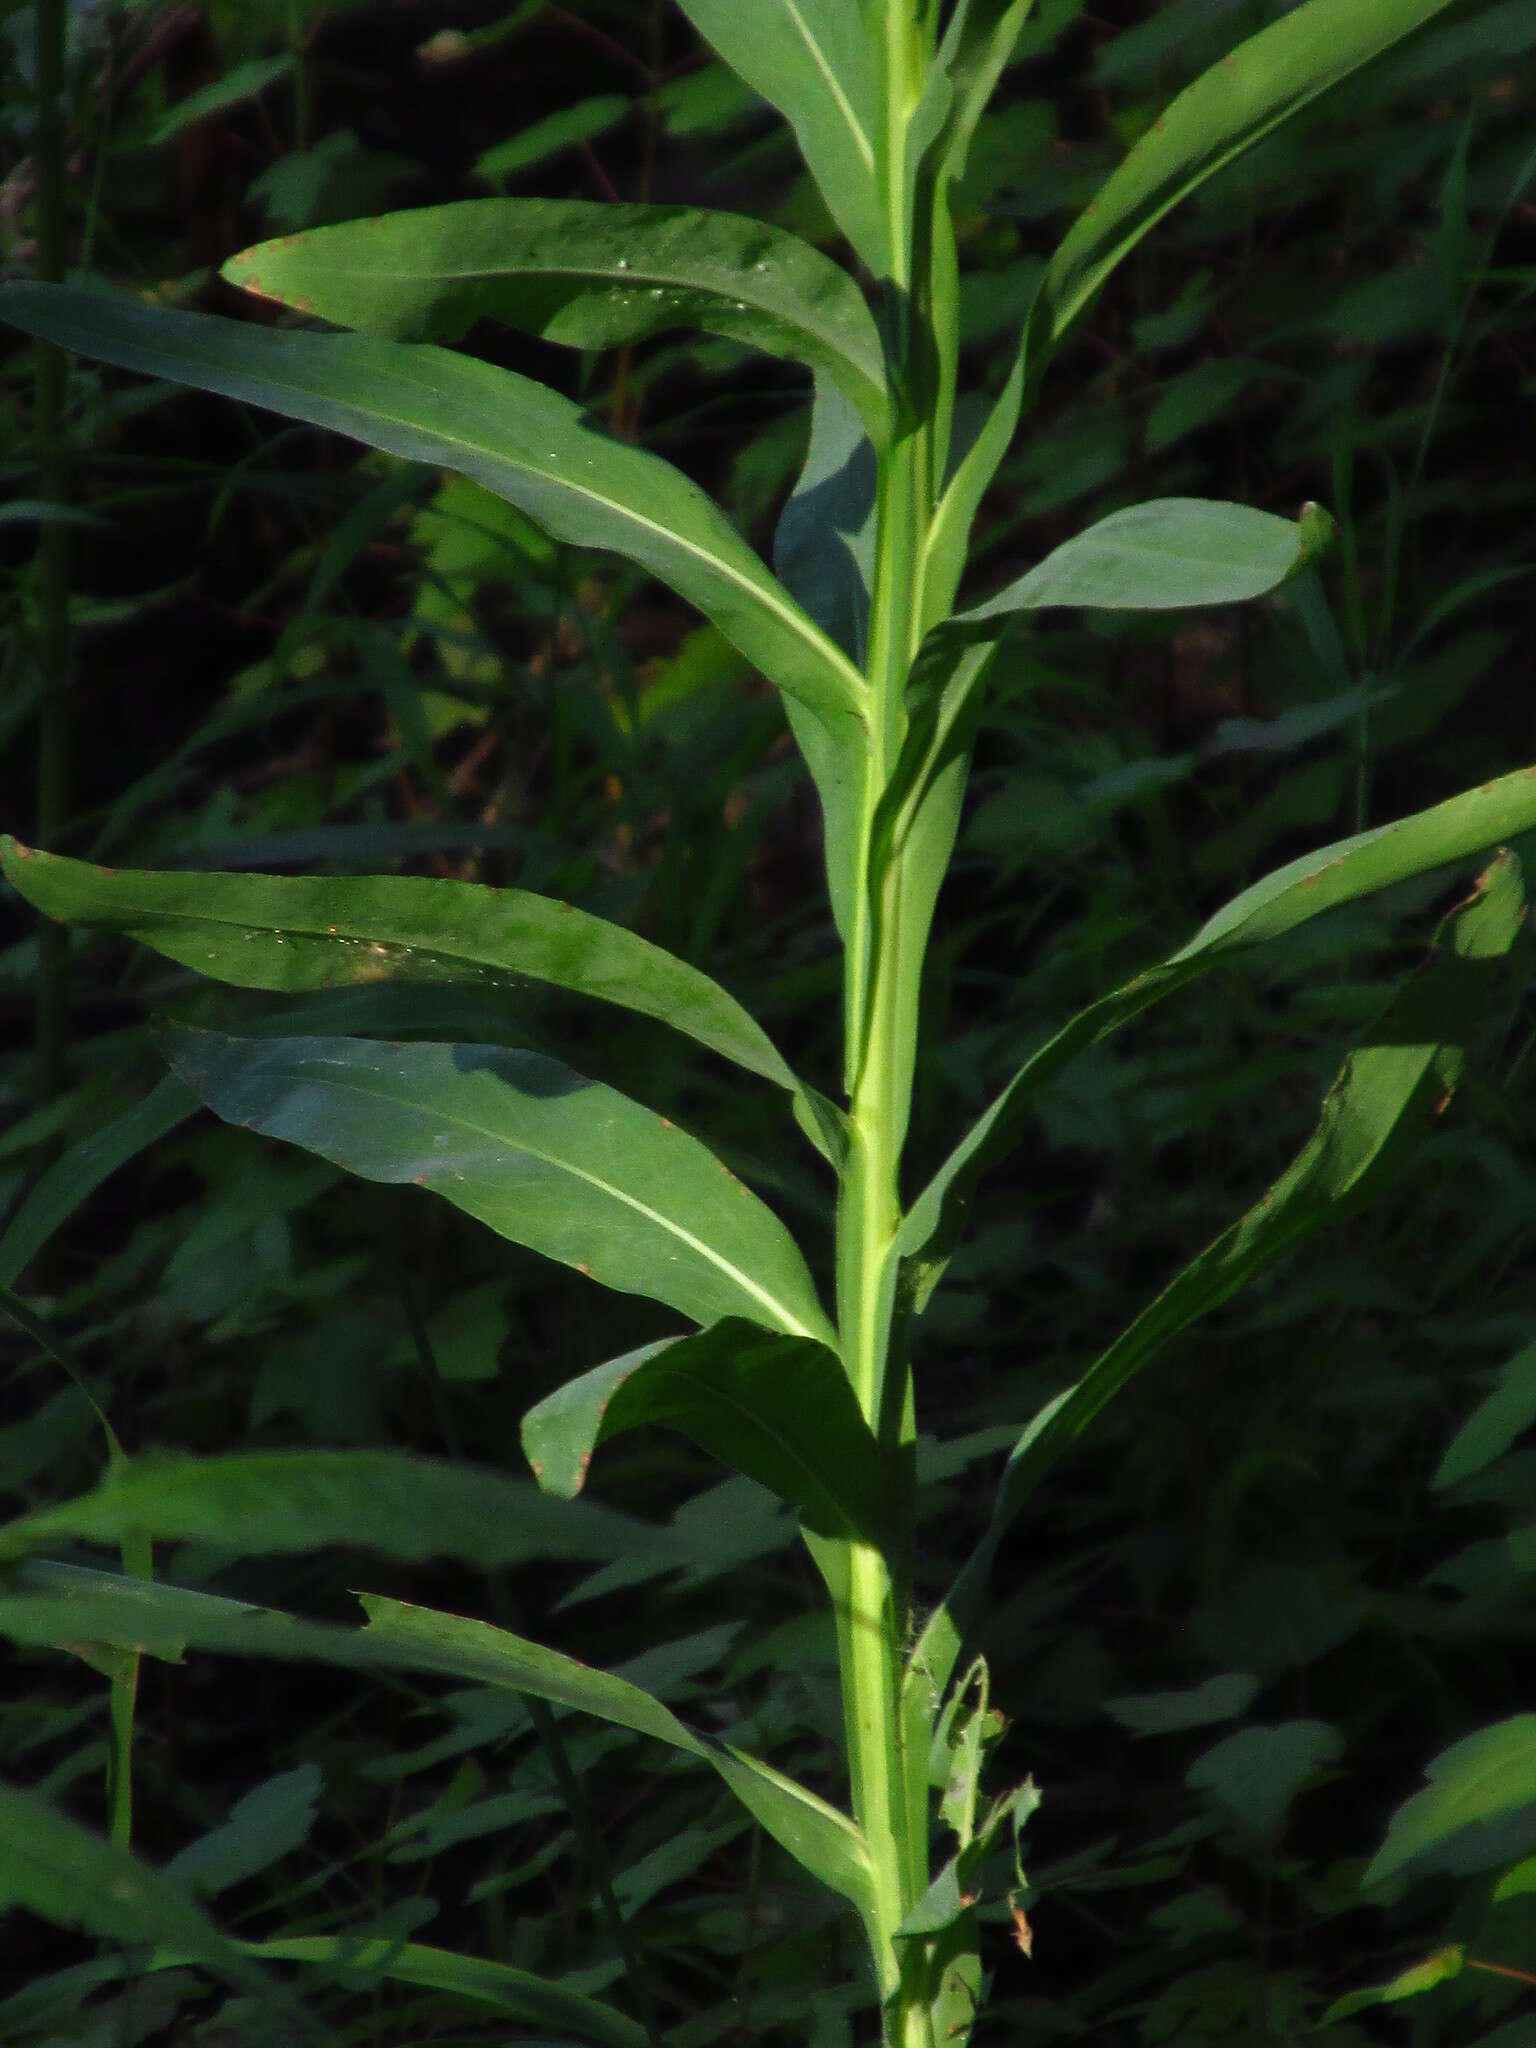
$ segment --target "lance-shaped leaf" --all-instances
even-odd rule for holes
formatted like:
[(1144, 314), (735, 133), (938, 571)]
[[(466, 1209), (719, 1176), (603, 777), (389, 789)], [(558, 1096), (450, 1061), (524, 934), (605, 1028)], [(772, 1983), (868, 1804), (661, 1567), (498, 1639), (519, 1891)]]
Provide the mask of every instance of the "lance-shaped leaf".
[(350, 335), (275, 331), (74, 287), (18, 283), (0, 287), (0, 319), (81, 355), (226, 395), (344, 434), (395, 455), (464, 473), (517, 506), (560, 541), (620, 553), (678, 591), (778, 686), (823, 721), (840, 744), (853, 745), (868, 693), (862, 676), (788, 594), (705, 494), (666, 461), (600, 432), (572, 402), (513, 372), (436, 347)]
[(361, 1598), (369, 1623), (364, 1638), (383, 1656), (481, 1684), (502, 1685), (580, 1710), (665, 1743), (710, 1764), (772, 1836), (821, 1881), (866, 1912), (870, 1902), (870, 1858), (861, 1834), (846, 1816), (771, 1767), (687, 1726), (657, 1699), (631, 1683), (489, 1625), (366, 1594)]
[[(1417, 1862), (1432, 1867), (1443, 1858), (1463, 1869), (1484, 1868), (1509, 1860), (1509, 1837), (1495, 1832), (1501, 1822), (1536, 1809), (1536, 1714), (1525, 1713), (1480, 1730), (1450, 1746), (1426, 1767), (1426, 1785), (1394, 1813), (1385, 1842), (1364, 1874), (1362, 1885), (1371, 1886)], [(1478, 1830), (1489, 1831), (1486, 1842), (1479, 1841)]]
[(644, 1346), (570, 1381), (527, 1413), (521, 1426), (524, 1450), (541, 1487), (569, 1498), (581, 1490), (595, 1446), (646, 1422), (667, 1424), (798, 1509), (809, 1527), (825, 1537), (857, 1538), (883, 1548), (889, 1536), (886, 1496), (877, 1446), (836, 1354), (817, 1342), (767, 1335), (751, 1324), (732, 1319), (689, 1338)]
[(1337, 843), (1279, 868), (1216, 912), (1183, 949), (1080, 1012), (1036, 1050), (959, 1144), (909, 1210), (900, 1231), (899, 1248), (910, 1261), (906, 1278), (909, 1297), (919, 1308), (932, 1292), (964, 1225), (964, 1216), (982, 1172), (1018, 1142), (1041, 1090), (1083, 1049), (1202, 974), (1331, 910), (1416, 876), (1466, 859), (1536, 826), (1536, 768), (1498, 779), (1410, 817)]
[(913, 1671), (941, 1690), (985, 1598), (987, 1572), (999, 1542), (1042, 1478), (1117, 1392), (1188, 1326), (1276, 1264), (1384, 1182), (1455, 1091), (1465, 1064), (1465, 1040), (1496, 1001), (1508, 975), (1507, 957), (1525, 921), (1525, 895), (1519, 862), (1506, 851), (1486, 870), (1473, 897), (1446, 923), (1437, 957), (1375, 1028), (1368, 1043), (1350, 1054), (1324, 1103), (1318, 1128), (1288, 1169), (1252, 1208), (1192, 1261), (1072, 1386), (1053, 1398), (1022, 1433), (1002, 1476), (987, 1534), (934, 1616), (913, 1655)]
[(1378, 2005), (1395, 2003), (1421, 1995), (1458, 1976), (1462, 1970), (1466, 1950), (1460, 1945), (1450, 1945), (1432, 1952), (1428, 1956), (1399, 1972), (1387, 1982), (1347, 1994), (1331, 2004), (1316, 2024), (1321, 2028), (1329, 2027), (1362, 2011)]
[(545, 1557), (605, 1561), (650, 1549), (660, 1558), (677, 1553), (673, 1539), (624, 1514), (589, 1503), (559, 1504), (533, 1486), (478, 1466), (425, 1459), (387, 1450), (244, 1452), (206, 1458), (146, 1453), (117, 1468), (93, 1492), (22, 1515), (0, 1529), (0, 1557), (13, 1556), (70, 1538), (112, 1544), (137, 1531), (149, 1539), (204, 1543), (237, 1556), (292, 1553), (341, 1544), (411, 1561), (447, 1554), (488, 1570)]
[(392, 213), (262, 243), (229, 259), (222, 274), (234, 285), (341, 326), (405, 341), (456, 341), (484, 317), (555, 342), (588, 349), (633, 342), (679, 326), (704, 329), (808, 366), (831, 379), (855, 405), (875, 441), (886, 438), (889, 411), (880, 338), (872, 315), (854, 280), (831, 259), (794, 235), (741, 215), (683, 207), (543, 199), (486, 199)]
[(9, 1287), (62, 1224), (77, 1211), (109, 1176), (185, 1121), (197, 1109), (197, 1099), (172, 1076), (165, 1076), (145, 1098), (68, 1148), (44, 1171), (10, 1219), (0, 1239), (0, 1287)]
[(876, 169), (876, 94), (873, 70), (859, 5), (841, 0), (679, 0), (684, 12), (730, 67), (788, 120), (829, 212), (861, 260), (879, 277), (887, 273), (887, 238), (880, 210)]
[(429, 1187), (497, 1232), (621, 1291), (652, 1296), (703, 1325), (734, 1315), (795, 1336), (834, 1340), (803, 1259), (784, 1226), (707, 1148), (662, 1116), (540, 1054), (470, 1045), (392, 1044), (340, 1038), (248, 1039), (177, 1029), (164, 1038), (173, 1069), (220, 1117), (319, 1154), (367, 1179)]
[(291, 1999), (211, 1921), (178, 1884), (120, 1847), (93, 1834), (32, 1793), (0, 1785), (0, 1907), (18, 1906), (45, 1919), (123, 1945), (168, 1943), (230, 1985), (287, 2009), (285, 2020), (290, 2027), (297, 2016)]
[(1307, 0), (1224, 56), (1174, 99), (1138, 142), (1077, 220), (1051, 259), (1029, 319), (1025, 349), (1039, 361), (1069, 330), (1119, 261), (1182, 199), (1323, 92), (1409, 34), (1450, 3), (1441, 0)]
[[(198, 972), (236, 985), (288, 993), (401, 980), (476, 983), (530, 979), (610, 1002), (664, 1022), (733, 1062), (789, 1091), (819, 1124), (838, 1122), (836, 1109), (802, 1085), (752, 1015), (707, 975), (632, 932), (566, 903), (524, 891), (412, 876), (324, 877), (108, 869), (27, 848), (10, 839), (0, 842), (0, 868), (32, 905), (59, 921), (122, 932)], [(8, 1239), (0, 1245), (0, 1274)]]
[(980, 435), (955, 470), (936, 513), (929, 544), (931, 603), (925, 625), (945, 615), (960, 577), (970, 530), (977, 508), (1012, 440), (1029, 387), (1117, 264), (1163, 216), (1211, 177), (1324, 92), (1397, 42), (1450, 3), (1442, 0), (1306, 0), (1216, 63), (1168, 106), (1084, 210), (1052, 258), (1025, 325), (1013, 368)]
[[(819, 626), (858, 664), (864, 663), (874, 562), (877, 453), (857, 414), (837, 387), (818, 377), (815, 387), (810, 438), (803, 471), (781, 514), (773, 543), (776, 573)], [(817, 788), (823, 815), (824, 855), (833, 920), (844, 935), (849, 929), (851, 879), (856, 861), (867, 762), (863, 754), (839, 745), (836, 737), (796, 705), (786, 704), (786, 713)]]
[(175, 1587), (36, 1562), (20, 1567), (9, 1584), (0, 1584), (0, 1634), (32, 1644), (83, 1639), (143, 1648), (155, 1655), (178, 1658), (190, 1649), (314, 1660), (348, 1669), (432, 1672), (535, 1696), (656, 1739), (711, 1766), (771, 1836), (812, 1874), (870, 1918), (872, 1911), (870, 1860), (861, 1832), (845, 1814), (770, 1766), (688, 1725), (637, 1684), (486, 1624), (373, 1596), (361, 1596), (369, 1624), (361, 1630), (305, 1621), (286, 1613)]
[[(571, 2039), (596, 2048), (648, 2048), (651, 2038), (641, 2025), (587, 1994), (504, 1963), (384, 1935), (293, 1936), (230, 1944), (240, 1957), (256, 1962), (291, 1963), (342, 1979), (351, 1989), (383, 1981), (443, 1992), (473, 2004), (490, 2007), (517, 2019), (544, 2024), (556, 2030), (561, 2040)], [(96, 1956), (88, 1965), (73, 1967), (69, 1980), (76, 1993), (134, 1976), (187, 1967), (196, 1957), (188, 1950), (164, 1944), (147, 1953)], [(7, 2004), (0, 2004), (0, 2028), (11, 2017)], [(46, 1980), (36, 1980), (36, 1991), (46, 1990)]]
[(1246, 505), (1189, 498), (1147, 501), (1111, 514), (1052, 552), (1033, 569), (956, 622), (963, 625), (1060, 605), (1125, 610), (1165, 610), (1244, 602), (1271, 591), (1316, 558), (1330, 540), (1334, 523), (1318, 506), (1308, 504), (1297, 524)]

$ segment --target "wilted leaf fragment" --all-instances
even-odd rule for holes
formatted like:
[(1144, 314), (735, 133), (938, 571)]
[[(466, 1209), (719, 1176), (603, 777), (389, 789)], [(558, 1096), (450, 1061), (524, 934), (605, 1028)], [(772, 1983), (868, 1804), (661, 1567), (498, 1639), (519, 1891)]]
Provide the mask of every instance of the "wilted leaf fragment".
[(1393, 2003), (1420, 1995), (1458, 1976), (1462, 1970), (1465, 1951), (1460, 1945), (1451, 1945), (1435, 1951), (1423, 1960), (1405, 1969), (1384, 1984), (1350, 1993), (1331, 2004), (1317, 2024), (1327, 2026), (1374, 2006)]

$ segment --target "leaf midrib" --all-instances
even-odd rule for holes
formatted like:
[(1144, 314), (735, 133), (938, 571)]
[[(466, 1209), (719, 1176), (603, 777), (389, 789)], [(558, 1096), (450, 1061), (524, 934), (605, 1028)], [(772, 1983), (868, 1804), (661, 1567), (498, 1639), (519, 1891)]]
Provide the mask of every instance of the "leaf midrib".
[[(396, 1108), (405, 1107), (417, 1115), (446, 1122), (450, 1126), (529, 1157), (596, 1188), (686, 1244), (779, 1318), (781, 1327), (790, 1335), (821, 1341), (783, 1303), (721, 1253), (692, 1232), (601, 1177), (520, 1139), (513, 1139), (458, 1112), (398, 1103), (380, 1088), (368, 1085), (350, 1072), (338, 1079), (328, 1073), (320, 1077), (319, 1085), (354, 1092), (371, 1101), (384, 1100)], [(296, 1079), (312, 1078), (295, 1070)]]
[(872, 173), (875, 167), (873, 146), (833, 68), (805, 21), (796, 0), (783, 0), (786, 15), (804, 43), (852, 137), (857, 152), (866, 169)]

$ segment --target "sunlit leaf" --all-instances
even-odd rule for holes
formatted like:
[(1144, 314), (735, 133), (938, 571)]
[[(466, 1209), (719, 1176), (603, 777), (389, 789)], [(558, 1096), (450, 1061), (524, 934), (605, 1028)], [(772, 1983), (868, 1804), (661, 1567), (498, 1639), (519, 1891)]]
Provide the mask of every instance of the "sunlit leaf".
[(860, 9), (846, 0), (757, 0), (745, 7), (737, 0), (679, 0), (684, 12), (730, 67), (788, 120), (830, 213), (860, 258), (878, 277), (887, 274), (889, 255), (876, 178), (876, 87)]
[(14, 283), (0, 287), (0, 319), (84, 356), (229, 396), (339, 432), (403, 458), (458, 470), (519, 507), (558, 540), (622, 554), (676, 589), (779, 686), (851, 741), (867, 695), (862, 677), (786, 593), (707, 496), (667, 462), (599, 431), (571, 401), (511, 371), (436, 347), (352, 335), (282, 332), (209, 316), (171, 311), (118, 294), (67, 286)]
[(231, 284), (342, 326), (403, 341), (456, 341), (483, 317), (574, 347), (600, 349), (680, 327), (701, 328), (805, 364), (830, 378), (854, 404), (872, 436), (883, 440), (889, 422), (884, 369), (876, 322), (854, 282), (836, 263), (799, 238), (745, 216), (684, 207), (545, 199), (472, 200), (376, 216), (258, 245), (228, 260), (222, 273)]

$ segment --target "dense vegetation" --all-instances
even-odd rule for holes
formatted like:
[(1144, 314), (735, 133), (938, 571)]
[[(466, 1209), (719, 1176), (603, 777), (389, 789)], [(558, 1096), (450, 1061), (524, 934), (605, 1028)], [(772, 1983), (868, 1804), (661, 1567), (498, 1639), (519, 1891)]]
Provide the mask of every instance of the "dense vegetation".
[[(1536, 490), (1515, 448), (1536, 396), (1536, 21), (1526, 0), (1405, 9), (1409, 33), (1197, 189), (1126, 256), (1058, 349), (982, 506), (960, 603), (972, 608), (1101, 519), (1149, 498), (1240, 501), (1293, 537), (1252, 604), (1038, 610), (998, 644), (928, 961), (904, 1185), (909, 1198), (1057, 1028), (1186, 945), (1208, 915), (1291, 859), (1493, 783), (1492, 823), (1208, 968), (1200, 985), (1083, 1033), (986, 1181), (916, 1339), (914, 1642), (982, 1541), (971, 1649), (940, 1762), (1010, 1800), (964, 1877), (980, 1928), (981, 2042), (1525, 2044), (1536, 2028), (1536, 1726), (1511, 1675), (1530, 1636), (1536, 1329), (1522, 797)], [(7, 901), (3, 1336), (0, 1859), (0, 2042), (870, 2042), (876, 1987), (858, 1923), (697, 1758), (460, 1665), (368, 1654), (354, 1594), (481, 1619), (623, 1676), (698, 1729), (847, 1806), (836, 1632), (794, 1509), (662, 1426), (616, 1433), (569, 1504), (533, 1489), (520, 1424), (577, 1373), (678, 1331), (673, 1309), (604, 1288), (432, 1198), (208, 1116), (185, 1030), (531, 1049), (692, 1130), (787, 1223), (831, 1302), (829, 1165), (795, 1140), (775, 1071), (749, 1078), (668, 1029), (681, 997), (617, 1011), (538, 974), (443, 973), (362, 937), (345, 973), (231, 966), (73, 868), (57, 884), (72, 935)], [(845, 1020), (816, 793), (753, 656), (638, 568), (557, 540), (479, 481), (16, 337), (5, 364), (3, 807), (18, 839), (117, 870), (430, 877), (572, 902), (696, 966), (741, 998), (813, 1089), (840, 1096)], [(850, 211), (833, 220), (785, 125), (700, 42), (714, 3), (40, 5), (4, 8), (7, 276), (91, 276), (273, 337), (291, 327), (276, 252), (220, 270), (248, 244), (381, 212), (497, 193), (722, 208), (771, 222), (852, 265)], [(1064, 235), (1179, 90), (1288, 9), (1267, 0), (976, 2), (1009, 58), (955, 183), (962, 448), (1006, 384)], [(733, 329), (531, 338), (470, 297), (426, 332), (551, 387), (703, 485), (742, 535), (777, 565), (798, 592), (824, 559), (807, 374)], [(1023, 1427), (1102, 1359), (1126, 1357), (1123, 1391), (1017, 1482), (1019, 1516), (984, 1543), (993, 1486)], [(1183, 1268), (1202, 1319), (1153, 1306), (1146, 1370), (1113, 1347)], [(221, 900), (202, 882), (173, 900), (183, 920)], [(1337, 1165), (1365, 1129), (1370, 1171)]]

